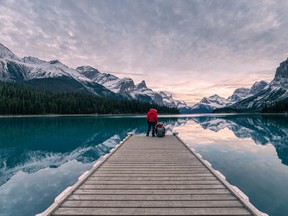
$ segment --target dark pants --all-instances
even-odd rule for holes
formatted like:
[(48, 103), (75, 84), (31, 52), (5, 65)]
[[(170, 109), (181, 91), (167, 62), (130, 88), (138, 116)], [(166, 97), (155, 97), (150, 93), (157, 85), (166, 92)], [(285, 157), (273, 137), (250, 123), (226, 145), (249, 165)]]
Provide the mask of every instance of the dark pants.
[(152, 126), (152, 136), (155, 136), (155, 127), (157, 122), (148, 122), (147, 136), (149, 136), (149, 134)]

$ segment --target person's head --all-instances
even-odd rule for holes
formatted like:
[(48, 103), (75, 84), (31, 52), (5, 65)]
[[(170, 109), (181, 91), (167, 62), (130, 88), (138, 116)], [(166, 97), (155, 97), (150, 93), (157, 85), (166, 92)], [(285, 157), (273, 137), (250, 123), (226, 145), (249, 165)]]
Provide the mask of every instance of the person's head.
[(153, 108), (152, 108), (149, 110), (156, 112), (157, 112), (157, 110)]

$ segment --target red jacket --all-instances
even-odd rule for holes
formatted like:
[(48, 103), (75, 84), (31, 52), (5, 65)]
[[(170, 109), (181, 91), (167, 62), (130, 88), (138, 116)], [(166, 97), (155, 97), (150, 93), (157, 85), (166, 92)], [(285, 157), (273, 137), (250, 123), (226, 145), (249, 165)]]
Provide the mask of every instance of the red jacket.
[(157, 110), (153, 109), (150, 109), (148, 113), (147, 114), (146, 118), (148, 122), (157, 122), (158, 120)]

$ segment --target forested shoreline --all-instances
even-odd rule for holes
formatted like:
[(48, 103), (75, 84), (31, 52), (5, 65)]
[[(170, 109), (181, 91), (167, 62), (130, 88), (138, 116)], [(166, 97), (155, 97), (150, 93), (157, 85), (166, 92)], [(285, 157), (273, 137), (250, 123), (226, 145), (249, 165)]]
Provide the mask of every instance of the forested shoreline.
[(288, 111), (288, 100), (286, 99), (287, 100), (283, 100), (276, 102), (268, 104), (263, 108), (262, 113), (287, 113)]
[(22, 84), (12, 83), (6, 83), (0, 82), (0, 115), (22, 115), (55, 114), (144, 114), (152, 107), (158, 110), (159, 113), (164, 114), (179, 114), (178, 108), (172, 108), (135, 100), (118, 100), (99, 97), (87, 94), (74, 92), (56, 93), (41, 91), (32, 88)]

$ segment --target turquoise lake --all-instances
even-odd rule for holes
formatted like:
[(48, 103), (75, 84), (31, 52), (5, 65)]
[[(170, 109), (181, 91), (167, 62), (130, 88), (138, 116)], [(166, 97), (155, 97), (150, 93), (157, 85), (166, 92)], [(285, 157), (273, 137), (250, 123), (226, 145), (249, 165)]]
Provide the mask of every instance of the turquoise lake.
[[(0, 118), (0, 216), (6, 216), (19, 215), (28, 216), (43, 212), (65, 188), (74, 184), (82, 173), (90, 169), (95, 161), (107, 153), (126, 136), (128, 132), (145, 135), (147, 127), (145, 116), (80, 116), (66, 117), (22, 117)], [(213, 168), (220, 171), (226, 177), (227, 181), (241, 189), (249, 198), (251, 203), (260, 210), (272, 216), (288, 215), (288, 117), (283, 115), (276, 115), (272, 116), (266, 115), (193, 115), (163, 116), (159, 115), (159, 120), (165, 123), (168, 133), (177, 132), (184, 142), (193, 148), (212, 164)]]

